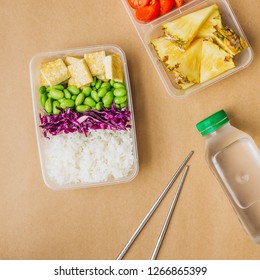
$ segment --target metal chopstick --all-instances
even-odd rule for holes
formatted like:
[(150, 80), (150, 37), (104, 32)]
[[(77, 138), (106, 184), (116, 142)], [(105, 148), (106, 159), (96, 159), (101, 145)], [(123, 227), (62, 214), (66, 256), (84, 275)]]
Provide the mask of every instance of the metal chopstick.
[(184, 170), (184, 172), (181, 179), (176, 192), (169, 210), (163, 226), (159, 236), (155, 247), (151, 257), (151, 260), (155, 260), (157, 256), (168, 227), (173, 213), (179, 197), (180, 193), (186, 177), (189, 167), (190, 166), (186, 166)]
[(183, 169), (193, 154), (195, 152), (191, 151), (184, 160), (183, 162), (173, 176), (153, 205), (146, 215), (137, 228), (118, 256), (116, 260), (120, 260), (122, 259), (137, 237), (152, 215), (155, 211), (165, 196), (173, 184), (176, 180)]

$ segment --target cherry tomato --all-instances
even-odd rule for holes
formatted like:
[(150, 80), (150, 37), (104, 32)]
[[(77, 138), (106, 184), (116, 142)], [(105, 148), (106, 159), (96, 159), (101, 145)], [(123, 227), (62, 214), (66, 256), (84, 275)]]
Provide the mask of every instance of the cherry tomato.
[(181, 7), (183, 5), (184, 1), (185, 0), (174, 0), (174, 7), (177, 8)]
[(150, 4), (147, 6), (145, 6), (136, 10), (136, 18), (141, 21), (147, 22), (152, 20), (158, 17), (160, 13), (160, 5), (158, 0), (150, 0)]
[(160, 6), (160, 15), (163, 15), (171, 11), (173, 7), (174, 1), (175, 0), (159, 0)]
[(143, 7), (149, 4), (150, 0), (128, 0), (128, 2), (133, 9), (138, 9)]

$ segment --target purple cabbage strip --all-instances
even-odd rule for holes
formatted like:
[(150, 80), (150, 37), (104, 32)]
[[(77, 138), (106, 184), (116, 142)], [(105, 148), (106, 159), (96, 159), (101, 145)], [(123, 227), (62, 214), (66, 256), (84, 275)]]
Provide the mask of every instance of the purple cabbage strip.
[(75, 132), (84, 133), (87, 138), (89, 128), (90, 129), (96, 130), (100, 129), (119, 130), (125, 130), (131, 127), (130, 122), (131, 117), (131, 113), (126, 107), (120, 110), (116, 110), (114, 103), (110, 109), (105, 108), (101, 111), (93, 110), (87, 111), (84, 113), (80, 113), (73, 111), (68, 108), (64, 111), (62, 111), (57, 115), (40, 115), (40, 126), (43, 130), (43, 135), (48, 139), (48, 133), (54, 136), (63, 133), (71, 133)]

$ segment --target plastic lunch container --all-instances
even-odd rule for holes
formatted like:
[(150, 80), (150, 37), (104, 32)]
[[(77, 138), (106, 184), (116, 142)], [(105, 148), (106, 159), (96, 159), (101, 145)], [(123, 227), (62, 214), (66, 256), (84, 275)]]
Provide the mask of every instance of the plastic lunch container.
[[(207, 87), (249, 66), (253, 59), (253, 51), (248, 42), (242, 29), (227, 0), (186, 0), (184, 5), (182, 7), (173, 10), (167, 14), (147, 23), (143, 23), (137, 20), (134, 15), (135, 11), (130, 6), (127, 0), (122, 0), (126, 10), (136, 30), (148, 53), (169, 95), (180, 99), (186, 97)], [(223, 73), (216, 77), (208, 81), (201, 84), (197, 84), (185, 90), (179, 89), (174, 80), (173, 77), (167, 70), (163, 63), (159, 60), (153, 47), (150, 43), (151, 39), (159, 37), (163, 35), (162, 24), (176, 19), (184, 15), (206, 7), (213, 4), (217, 4), (219, 8), (222, 17), (223, 25), (226, 25), (232, 29), (246, 41), (249, 47), (234, 57), (234, 60), (236, 67)]]
[[(101, 46), (92, 46), (84, 48), (56, 51), (58, 52), (48, 52), (35, 55), (30, 62), (30, 69), (31, 89), (35, 124), (37, 141), (42, 174), (45, 184), (52, 189), (69, 189), (89, 187), (109, 185), (128, 182), (134, 179), (138, 173), (139, 168), (135, 126), (133, 106), (131, 94), (131, 90), (127, 65), (126, 56), (122, 49), (114, 45), (105, 45)], [(65, 59), (66, 56), (73, 56), (82, 57), (86, 53), (94, 52), (96, 51), (105, 51), (106, 55), (114, 53), (120, 56), (123, 65), (124, 73), (124, 81), (127, 90), (128, 104), (128, 108), (131, 113), (131, 135), (133, 142), (133, 154), (134, 162), (130, 173), (125, 177), (108, 181), (95, 183), (78, 183), (68, 184), (60, 186), (55, 182), (50, 179), (46, 170), (46, 163), (44, 153), (44, 141), (48, 141), (44, 137), (41, 128), (39, 127), (40, 123), (39, 114), (44, 112), (40, 104), (39, 92), (38, 90), (40, 86), (40, 71), (41, 63), (58, 59), (59, 58)]]

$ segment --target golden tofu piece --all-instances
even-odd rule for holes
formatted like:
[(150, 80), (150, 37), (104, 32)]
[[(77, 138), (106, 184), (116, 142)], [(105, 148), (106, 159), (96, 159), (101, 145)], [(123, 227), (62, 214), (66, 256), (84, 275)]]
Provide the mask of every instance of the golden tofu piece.
[(79, 88), (89, 84), (93, 81), (93, 78), (91, 74), (87, 64), (85, 60), (83, 59), (80, 60), (80, 61), (68, 66), (69, 71), (71, 75), (71, 76), (75, 82), (75, 85)]
[(65, 59), (65, 64), (68, 66), (72, 64), (80, 61), (81, 59), (77, 57), (67, 56)]
[(48, 86), (48, 83), (42, 74), (41, 72), (40, 75), (40, 85), (43, 86)]
[(97, 75), (96, 77), (101, 80), (104, 81), (108, 81), (108, 78), (107, 80), (105, 74), (101, 74), (103, 75)]
[(104, 61), (105, 55), (105, 51), (97, 51), (99, 52), (88, 53), (84, 54), (84, 58), (86, 61), (92, 75), (94, 76), (101, 75), (105, 73), (104, 64), (103, 59)]
[(76, 87), (76, 83), (73, 77), (71, 77), (68, 81), (68, 86), (75, 85)]
[(64, 81), (71, 77), (67, 67), (63, 61), (62, 59), (58, 59), (50, 62), (42, 63), (40, 72), (43, 78), (43, 80), (45, 80), (49, 86), (53, 86), (54, 85), (59, 84)]
[(123, 68), (122, 64), (121, 57), (115, 54), (111, 54), (111, 55), (106, 56), (104, 60), (105, 71), (105, 75), (108, 80), (110, 79), (123, 83), (124, 79), (124, 75)]

